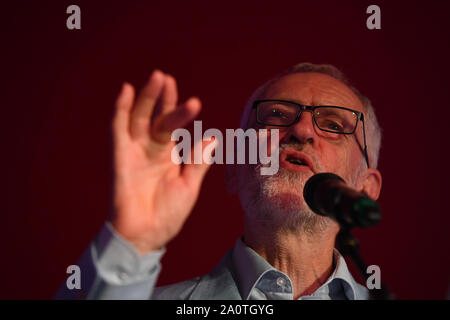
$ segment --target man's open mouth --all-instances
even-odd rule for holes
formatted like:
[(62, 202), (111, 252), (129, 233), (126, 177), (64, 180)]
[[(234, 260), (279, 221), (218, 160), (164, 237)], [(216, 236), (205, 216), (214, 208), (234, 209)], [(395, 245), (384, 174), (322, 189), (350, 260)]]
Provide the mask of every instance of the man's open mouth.
[(286, 158), (286, 162), (287, 161), (290, 163), (296, 165), (305, 166), (309, 165), (306, 162), (301, 159), (296, 158), (289, 156)]
[(281, 151), (280, 158), (280, 166), (288, 170), (302, 172), (313, 171), (312, 161), (308, 155), (303, 152), (290, 148)]

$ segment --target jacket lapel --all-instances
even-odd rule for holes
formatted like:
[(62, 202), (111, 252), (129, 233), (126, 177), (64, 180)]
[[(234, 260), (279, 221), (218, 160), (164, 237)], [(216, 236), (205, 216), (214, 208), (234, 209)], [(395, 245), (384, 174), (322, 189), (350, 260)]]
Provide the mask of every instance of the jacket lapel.
[(231, 250), (226, 253), (226, 254), (214, 269), (200, 279), (198, 284), (191, 294), (188, 300), (242, 300), (242, 298), (237, 287), (233, 274), (233, 266), (231, 258)]

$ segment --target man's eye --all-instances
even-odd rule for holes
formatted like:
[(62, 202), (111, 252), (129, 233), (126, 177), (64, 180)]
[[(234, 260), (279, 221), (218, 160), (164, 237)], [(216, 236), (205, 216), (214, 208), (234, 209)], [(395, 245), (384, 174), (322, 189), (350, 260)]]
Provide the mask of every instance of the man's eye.
[(272, 109), (269, 115), (271, 117), (282, 118), (286, 118), (286, 115), (281, 111), (277, 109)]
[(338, 132), (343, 132), (344, 127), (343, 126), (343, 125), (335, 121), (328, 120), (324, 125), (325, 125), (326, 129), (327, 129)]
[(337, 124), (330, 124), (330, 125), (329, 127), (333, 130), (339, 131), (343, 128), (339, 125)]

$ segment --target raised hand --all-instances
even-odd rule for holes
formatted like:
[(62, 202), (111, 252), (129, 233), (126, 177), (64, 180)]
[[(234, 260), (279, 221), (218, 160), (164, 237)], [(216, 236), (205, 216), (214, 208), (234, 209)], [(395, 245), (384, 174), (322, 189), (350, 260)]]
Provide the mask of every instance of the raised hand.
[(177, 105), (178, 98), (176, 80), (172, 77), (156, 69), (135, 100), (135, 91), (132, 85), (125, 83), (116, 102), (116, 113), (113, 121), (114, 161), (114, 212), (111, 222), (118, 233), (133, 244), (141, 254), (149, 252), (160, 248), (177, 235), (195, 204), (205, 174), (209, 167), (208, 163), (177, 165), (171, 161), (171, 151), (175, 144), (170, 139), (172, 131), (184, 126), (194, 119), (201, 110), (201, 101), (193, 96), (183, 104)]

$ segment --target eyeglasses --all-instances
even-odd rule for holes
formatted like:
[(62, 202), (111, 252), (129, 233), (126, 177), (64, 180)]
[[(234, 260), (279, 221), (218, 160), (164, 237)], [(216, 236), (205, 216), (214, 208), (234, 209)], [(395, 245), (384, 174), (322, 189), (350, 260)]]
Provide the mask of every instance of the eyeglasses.
[(301, 115), (304, 110), (311, 111), (313, 120), (318, 129), (320, 129), (320, 135), (330, 138), (334, 137), (338, 134), (353, 134), (356, 130), (359, 120), (361, 120), (363, 124), (364, 147), (363, 151), (368, 168), (369, 162), (367, 148), (365, 131), (364, 116), (362, 112), (338, 106), (307, 106), (289, 101), (281, 100), (256, 100), (253, 104), (253, 109), (256, 109), (256, 119), (257, 123), (265, 126), (288, 127), (299, 121)]

